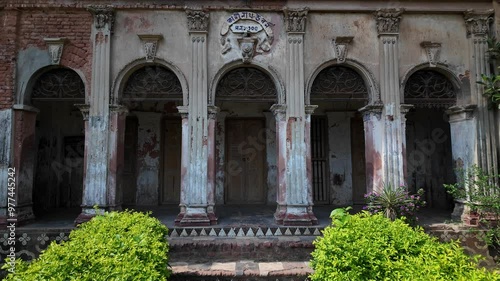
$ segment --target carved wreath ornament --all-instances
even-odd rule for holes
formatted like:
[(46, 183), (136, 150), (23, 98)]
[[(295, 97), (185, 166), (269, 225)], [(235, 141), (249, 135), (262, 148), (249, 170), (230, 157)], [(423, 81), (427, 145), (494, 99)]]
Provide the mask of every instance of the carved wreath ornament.
[(225, 54), (233, 50), (239, 50), (241, 54), (244, 63), (249, 63), (255, 54), (256, 53), (262, 53), (270, 51), (274, 38), (273, 32), (271, 28), (272, 24), (266, 20), (263, 16), (257, 13), (244, 11), (233, 13), (223, 24), (220, 32), (222, 49), (221, 53)]

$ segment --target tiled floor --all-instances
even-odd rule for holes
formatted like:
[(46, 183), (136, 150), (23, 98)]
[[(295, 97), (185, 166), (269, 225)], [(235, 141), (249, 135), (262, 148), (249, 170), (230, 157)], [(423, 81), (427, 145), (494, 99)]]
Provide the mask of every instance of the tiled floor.
[[(278, 227), (273, 218), (275, 206), (258, 206), (251, 205), (247, 206), (218, 206), (216, 212), (218, 219), (217, 228), (235, 228), (243, 226), (252, 227)], [(54, 209), (38, 217), (35, 221), (19, 227), (19, 230), (46, 229), (70, 229), (74, 228), (73, 221), (79, 215), (80, 208), (73, 208), (71, 209)], [(149, 211), (170, 229), (174, 229), (174, 220), (179, 210), (177, 206), (153, 206), (149, 207), (137, 207), (133, 209), (144, 211)], [(449, 222), (451, 211), (447, 211), (432, 209), (423, 209), (419, 216), (421, 225)], [(314, 206), (314, 212), (320, 223), (315, 227), (322, 228), (330, 224), (329, 214), (336, 207), (330, 206)], [(361, 207), (355, 207), (353, 211), (359, 211)]]

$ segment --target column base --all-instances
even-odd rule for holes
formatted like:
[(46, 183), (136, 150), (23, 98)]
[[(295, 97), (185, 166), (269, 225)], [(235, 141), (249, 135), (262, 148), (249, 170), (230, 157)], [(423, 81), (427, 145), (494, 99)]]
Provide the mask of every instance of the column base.
[(75, 226), (79, 226), (78, 225), (89, 221), (98, 214), (104, 214), (105, 211), (120, 211), (122, 210), (121, 206), (107, 206), (105, 207), (101, 206), (97, 208), (91, 207), (82, 207), (82, 211), (75, 220), (74, 223)]
[(181, 206), (181, 211), (177, 216), (175, 220), (175, 226), (182, 227), (201, 226), (205, 226), (216, 225), (218, 219), (215, 214), (214, 208), (213, 206), (203, 207), (189, 207)]
[(4, 229), (8, 226), (7, 225), (13, 222), (15, 222), (17, 226), (23, 225), (33, 221), (35, 220), (35, 217), (32, 209), (32, 205), (27, 205), (23, 206), (16, 206), (15, 208), (15, 212), (16, 216), (14, 217), (10, 217), (7, 210), (5, 211), (5, 215), (0, 215), (0, 229)]
[(313, 213), (312, 206), (304, 206), (278, 205), (277, 209), (274, 215), (275, 220), (277, 224), (287, 226), (301, 226), (316, 225), (318, 224), (318, 220)]

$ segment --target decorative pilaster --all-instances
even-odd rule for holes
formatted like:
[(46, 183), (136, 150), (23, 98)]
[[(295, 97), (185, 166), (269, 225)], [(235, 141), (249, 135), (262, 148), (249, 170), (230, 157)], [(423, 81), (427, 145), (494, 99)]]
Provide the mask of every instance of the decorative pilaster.
[[(109, 208), (110, 202), (110, 198), (115, 198), (117, 194), (112, 194), (108, 187), (109, 144), (108, 140), (109, 138), (110, 88), (111, 82), (110, 75), (111, 71), (110, 66), (111, 34), (114, 21), (114, 9), (110, 6), (95, 5), (97, 6), (88, 6), (87, 9), (93, 16), (92, 33), (93, 53), (91, 88), (91, 92), (89, 100), (90, 109), (89, 107), (88, 128), (86, 138), (86, 149), (85, 154), (86, 159), (85, 174), (82, 202), (82, 212), (75, 221), (76, 225), (88, 220), (98, 212), (101, 212)], [(97, 205), (97, 210), (93, 207)]]
[[(476, 83), (471, 88), (472, 102), (477, 104), (477, 165), (485, 171), (497, 173), (498, 169), (497, 135), (495, 126), (494, 111), (489, 109), (487, 98), (483, 96), (484, 92), (484, 87)], [(464, 15), (467, 31), (467, 37), (469, 38), (470, 54), (469, 56), (470, 60), (472, 81), (481, 81), (481, 74), (490, 75), (490, 70), (487, 51), (488, 51), (487, 38), (490, 31), (489, 26), (492, 21), (493, 10), (476, 11), (472, 10), (467, 10)]]
[(50, 58), (50, 63), (53, 65), (59, 65), (64, 45), (67, 39), (65, 38), (43, 38), (46, 43), (48, 47), (48, 51)]
[(225, 141), (226, 133), (225, 120), (228, 113), (227, 111), (222, 111), (217, 114), (216, 119), (216, 134), (215, 141), (217, 145), (215, 149), (216, 159), (216, 177), (215, 198), (217, 204), (224, 204), (225, 178), (229, 168), (225, 164)]
[(207, 39), (209, 20), (209, 14), (201, 10), (188, 10), (186, 12), (188, 29), (189, 29), (191, 61), (191, 71), (189, 87), (190, 91), (188, 106), (189, 115), (188, 119), (189, 137), (188, 141), (187, 164), (187, 174), (183, 192), (184, 196), (181, 199), (181, 211), (174, 223), (178, 226), (204, 226), (216, 223), (216, 218), (213, 212), (213, 206), (209, 207), (209, 202), (213, 196), (210, 192), (208, 177), (209, 148), (208, 133), (209, 126), (208, 115), (208, 89), (207, 70), (208, 66), (207, 55)]
[[(379, 35), (380, 55), (380, 78), (381, 98), (384, 105), (383, 116), (385, 127), (385, 132), (384, 137), (385, 141), (384, 164), (384, 173), (383, 184), (390, 185), (394, 188), (405, 185), (404, 145), (405, 133), (401, 125), (401, 115), (400, 106), (401, 102), (399, 88), (399, 55), (398, 44), (399, 26), (401, 18), (402, 10), (398, 9), (385, 9), (378, 10), (375, 14), (377, 29)], [(383, 188), (383, 186), (379, 186), (374, 188)]]
[(272, 110), (278, 114), (277, 122), (278, 148), (278, 208), (275, 214), (275, 219), (278, 224), (291, 225), (310, 225), (318, 222), (312, 213), (312, 206), (308, 189), (309, 185), (307, 171), (307, 146), (306, 127), (304, 81), (304, 35), (306, 28), (308, 8), (303, 9), (284, 9), (284, 21), (287, 34), (286, 43), (286, 51), (287, 55), (286, 64), (286, 81), (285, 86), (287, 94), (285, 121), (282, 120), (283, 116), (279, 107), (273, 106)]
[(312, 160), (311, 141), (310, 136), (311, 138), (311, 116), (318, 107), (318, 105), (306, 105), (305, 108), (305, 131), (304, 129), (306, 152), (306, 173), (307, 177), (306, 186), (307, 190), (308, 206), (307, 211), (312, 224), (317, 224), (318, 221), (313, 212), (313, 175)]
[(367, 186), (366, 191), (367, 193), (380, 190), (381, 187), (383, 187), (385, 178), (384, 173), (386, 163), (384, 162), (385, 148), (385, 128), (384, 120), (382, 116), (384, 105), (380, 102), (368, 105), (359, 110), (363, 115), (365, 138), (365, 151), (366, 173), (366, 182)]

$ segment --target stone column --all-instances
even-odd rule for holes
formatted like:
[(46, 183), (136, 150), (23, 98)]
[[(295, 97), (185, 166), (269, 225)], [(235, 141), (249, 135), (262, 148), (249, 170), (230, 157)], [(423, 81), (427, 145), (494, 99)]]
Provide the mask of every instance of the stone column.
[(209, 216), (211, 222), (215, 222), (218, 220), (215, 216), (215, 196), (216, 174), (216, 155), (215, 151), (216, 135), (216, 129), (217, 115), (219, 111), (219, 108), (215, 106), (208, 106), (208, 141), (207, 145), (208, 147), (208, 154), (207, 173), (208, 205), (207, 212)]
[(278, 186), (277, 183), (277, 156), (278, 156), (276, 139), (277, 141), (276, 128), (276, 118), (272, 112), (267, 111), (263, 113), (266, 120), (266, 161), (268, 166), (267, 179), (268, 192), (267, 196), (267, 200), (268, 204), (273, 204), (276, 202)]
[(287, 212), (287, 181), (286, 177), (287, 161), (287, 124), (286, 105), (280, 104), (274, 104), (270, 109), (273, 113), (275, 117), (276, 121), (276, 137), (277, 159), (277, 194), (276, 198), (277, 204), (277, 208), (274, 217), (278, 224), (283, 224), (283, 221)]
[[(276, 223), (286, 225), (309, 225), (316, 224), (317, 220), (312, 212), (312, 206), (310, 202), (309, 187), (307, 171), (307, 142), (309, 138), (305, 136), (306, 130), (304, 79), (304, 37), (308, 8), (296, 10), (284, 9), (285, 26), (287, 34), (286, 47), (287, 58), (286, 63), (286, 81), (285, 86), (287, 95), (286, 100), (286, 127), (282, 128), (281, 113), (277, 114), (280, 116), (278, 133), (279, 151), (278, 162), (285, 156), (284, 170), (286, 185), (282, 184), (283, 168), (278, 164), (279, 189), (278, 194), (278, 209), (275, 215)], [(285, 138), (286, 144), (282, 143)]]
[(152, 112), (134, 112), (138, 119), (137, 159), (137, 178), (136, 205), (158, 205), (160, 181), (160, 154), (161, 125), (162, 113)]
[(121, 206), (123, 201), (122, 182), (122, 177), (124, 162), (124, 152), (125, 130), (125, 122), (128, 110), (125, 106), (115, 104), (110, 106), (109, 144), (108, 175), (107, 181), (108, 195), (108, 204), (110, 210), (121, 210)]
[[(469, 105), (467, 106), (455, 106), (448, 109), (447, 112), (449, 116), (452, 150), (452, 155), (455, 166), (454, 168), (458, 170), (463, 169), (464, 174), (467, 174), (468, 168), (477, 163), (478, 158), (477, 145), (478, 131), (477, 129), (478, 123), (475, 117), (475, 113), (476, 105)], [(452, 219), (463, 219), (463, 216), (467, 215), (467, 212), (464, 212), (465, 203), (462, 199), (455, 203), (455, 208), (452, 214)], [(468, 186), (463, 187), (468, 189)], [(456, 175), (459, 177), (462, 175)]]
[[(384, 105), (383, 114), (385, 125), (384, 140), (385, 138), (384, 169), (384, 176), (383, 183), (391, 186), (395, 188), (405, 184), (404, 145), (405, 133), (401, 125), (401, 113), (400, 109), (401, 99), (399, 83), (399, 57), (398, 44), (399, 26), (402, 10), (396, 9), (386, 9), (382, 10), (378, 10), (375, 15), (379, 37), (380, 63), (380, 79), (381, 99)], [(382, 186), (375, 188), (384, 188)]]
[(225, 182), (226, 167), (225, 162), (225, 119), (228, 113), (229, 112), (224, 111), (217, 113), (215, 143), (216, 173), (215, 199), (217, 204), (224, 204)]
[(188, 109), (189, 113), (188, 122), (188, 134), (187, 171), (185, 184), (183, 190), (184, 195), (181, 199), (181, 210), (175, 221), (176, 226), (204, 226), (216, 223), (215, 215), (209, 205), (208, 162), (208, 90), (207, 69), (208, 65), (207, 56), (207, 39), (209, 19), (209, 14), (199, 10), (186, 10), (188, 23), (190, 46), (191, 71), (189, 85), (190, 92), (188, 102)]
[(97, 213), (93, 206), (97, 206), (97, 211), (101, 212), (109, 208), (109, 198), (111, 195), (107, 185), (108, 181), (108, 162), (109, 146), (108, 142), (109, 134), (109, 108), (110, 86), (111, 82), (110, 77), (110, 61), (111, 35), (114, 18), (114, 10), (109, 6), (88, 6), (88, 11), (92, 13), (94, 20), (92, 27), (93, 57), (92, 68), (91, 91), (89, 100), (88, 139), (88, 143), (86, 153), (86, 159), (85, 176), (82, 201), (82, 212), (75, 221), (76, 224), (84, 222), (88, 220)]
[(498, 172), (498, 160), (497, 133), (495, 124), (494, 111), (488, 108), (488, 99), (483, 96), (484, 92), (484, 87), (473, 81), (481, 81), (481, 74), (490, 75), (490, 71), (487, 52), (488, 48), (487, 41), (487, 37), (489, 33), (489, 25), (492, 20), (493, 10), (478, 11), (468, 10), (464, 15), (469, 40), (470, 56), (469, 54), (472, 80), (475, 85), (471, 85), (471, 89), (472, 103), (477, 104), (477, 165), (485, 171), (496, 173)]
[(385, 162), (384, 158), (385, 152), (385, 126), (384, 121), (382, 118), (382, 114), (384, 106), (381, 102), (378, 102), (364, 107), (359, 110), (363, 115), (365, 139), (365, 150), (366, 172), (366, 179), (367, 185), (366, 192), (380, 191), (384, 184), (384, 180)]
[(88, 104), (75, 104), (75, 108), (76, 106), (80, 111), (82, 115), (84, 123), (84, 135), (85, 139), (84, 144), (84, 149), (83, 170), (83, 193), (85, 193), (85, 186), (86, 172), (87, 154), (88, 146), (90, 141), (89, 136), (89, 125), (88, 127), (89, 113), (90, 105)]
[(13, 122), (13, 109), (0, 110), (0, 126), (4, 132), (0, 136), (0, 228), (7, 226), (7, 219), (10, 218), (8, 211), (8, 187), (9, 169), (14, 168), (13, 164), (12, 155), (12, 136), (14, 135)]
[(18, 223), (20, 223), (34, 219), (32, 198), (33, 190), (34, 166), (35, 166), (37, 145), (36, 144), (35, 132), (36, 116), (39, 111), (35, 107), (24, 105), (16, 104), (12, 106), (13, 112), (13, 128), (14, 136), (12, 145), (13, 149), (12, 167), (15, 168), (15, 210), (16, 212), (15, 217)]
[(311, 134), (311, 116), (316, 108), (319, 107), (316, 105), (306, 105), (305, 108), (305, 131), (304, 129), (306, 152), (306, 165), (307, 185), (308, 209), (308, 214), (311, 219), (313, 224), (317, 224), (317, 219), (314, 215), (312, 205), (313, 207), (313, 174), (312, 163), (311, 140), (310, 141)]

